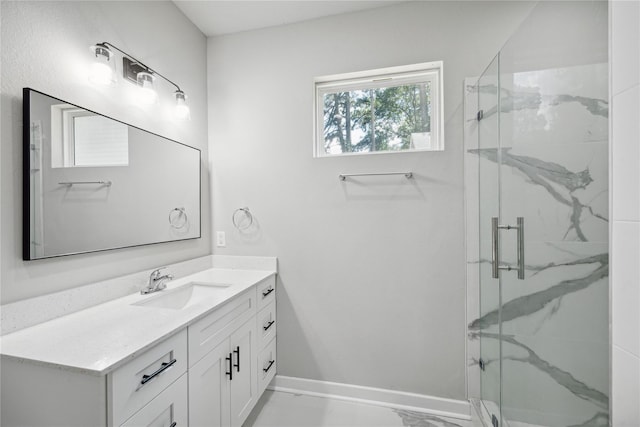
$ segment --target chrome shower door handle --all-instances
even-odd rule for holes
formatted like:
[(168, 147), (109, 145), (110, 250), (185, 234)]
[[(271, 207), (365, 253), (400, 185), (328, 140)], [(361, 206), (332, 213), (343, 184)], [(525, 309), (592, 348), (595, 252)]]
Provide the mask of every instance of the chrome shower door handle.
[(499, 278), (499, 271), (502, 270), (508, 270), (506, 271), (516, 270), (512, 265), (500, 265), (499, 234), (499, 229), (511, 230), (516, 229), (517, 231), (517, 275), (519, 280), (524, 280), (525, 276), (525, 262), (524, 239), (524, 217), (517, 217), (517, 226), (507, 225), (500, 225), (497, 217), (491, 217), (492, 241), (492, 258), (491, 262), (492, 266), (492, 278)]
[(524, 238), (524, 217), (517, 217), (517, 253), (518, 275), (518, 279), (523, 280), (525, 279), (525, 261)]
[(499, 223), (497, 217), (491, 217), (491, 227), (492, 249), (492, 257), (491, 261), (492, 269), (492, 278), (499, 278)]

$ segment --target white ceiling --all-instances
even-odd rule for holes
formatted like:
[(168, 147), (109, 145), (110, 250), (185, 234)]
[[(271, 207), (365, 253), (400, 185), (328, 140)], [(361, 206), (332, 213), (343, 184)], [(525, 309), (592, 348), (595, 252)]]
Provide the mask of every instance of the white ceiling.
[(381, 7), (407, 0), (347, 0), (339, 1), (293, 0), (285, 1), (275, 0), (173, 0), (178, 8), (207, 36), (215, 36), (299, 22), (328, 16)]

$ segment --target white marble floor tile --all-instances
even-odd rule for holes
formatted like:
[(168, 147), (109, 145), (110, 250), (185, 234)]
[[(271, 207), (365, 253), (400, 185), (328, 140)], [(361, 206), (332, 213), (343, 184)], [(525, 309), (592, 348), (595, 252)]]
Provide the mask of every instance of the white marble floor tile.
[(436, 416), (419, 412), (388, 408), (360, 403), (327, 398), (271, 391), (267, 390), (262, 397), (245, 423), (242, 427), (408, 427), (472, 427), (471, 421)]

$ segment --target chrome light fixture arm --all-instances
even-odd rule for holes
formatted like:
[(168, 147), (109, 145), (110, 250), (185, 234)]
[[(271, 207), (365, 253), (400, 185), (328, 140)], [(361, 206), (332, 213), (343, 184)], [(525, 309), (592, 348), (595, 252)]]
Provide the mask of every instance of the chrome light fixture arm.
[(137, 85), (143, 89), (140, 93), (139, 100), (142, 104), (151, 104), (155, 102), (157, 95), (154, 85), (154, 81), (156, 77), (160, 77), (175, 88), (173, 94), (175, 102), (175, 108), (174, 112), (176, 117), (181, 120), (190, 120), (190, 110), (186, 101), (187, 97), (180, 87), (174, 82), (136, 58), (118, 47), (109, 42), (103, 41), (92, 46), (91, 48), (96, 58), (89, 80), (94, 83), (105, 85), (111, 85), (116, 83), (115, 74), (115, 62), (113, 62), (114, 51), (118, 51), (122, 56), (123, 74), (123, 78)]
[(146, 71), (154, 74), (160, 77), (175, 87), (177, 92), (184, 93), (178, 85), (169, 79), (133, 56), (114, 45), (110, 43), (105, 41), (106, 42), (101, 42), (96, 44), (96, 46), (104, 47), (108, 48), (112, 48), (118, 51), (126, 57), (131, 59), (137, 64), (146, 69)]

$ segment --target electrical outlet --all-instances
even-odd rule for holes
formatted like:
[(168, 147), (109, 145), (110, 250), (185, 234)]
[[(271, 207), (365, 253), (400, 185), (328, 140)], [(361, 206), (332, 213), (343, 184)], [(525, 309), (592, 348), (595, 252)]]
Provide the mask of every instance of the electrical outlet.
[(225, 247), (226, 245), (226, 236), (224, 231), (217, 231), (216, 234), (216, 243), (217, 247)]

